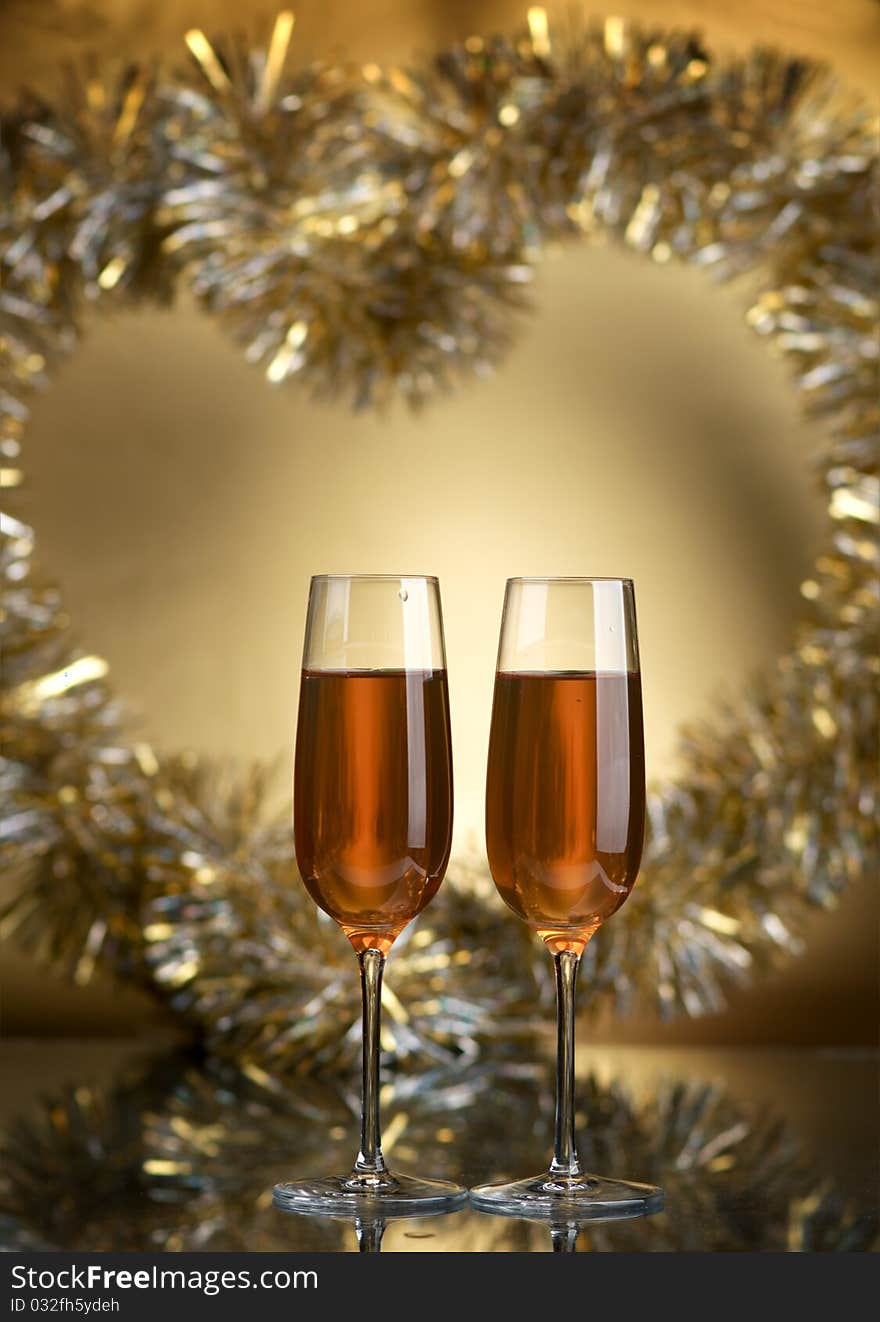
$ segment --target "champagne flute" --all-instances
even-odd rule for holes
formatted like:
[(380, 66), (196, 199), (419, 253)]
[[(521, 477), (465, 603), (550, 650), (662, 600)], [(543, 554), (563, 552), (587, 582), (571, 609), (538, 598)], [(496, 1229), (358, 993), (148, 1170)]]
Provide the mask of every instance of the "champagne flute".
[(481, 1210), (552, 1218), (568, 1212), (599, 1218), (641, 1215), (661, 1208), (664, 1195), (657, 1187), (594, 1176), (582, 1170), (575, 1142), (574, 1099), (574, 1000), (576, 975), (585, 946), (604, 921), (623, 905), (636, 879), (643, 846), (645, 811), (644, 739), (633, 582), (624, 579), (546, 578), (507, 581), (493, 703), (487, 776), (486, 825), (488, 857), (496, 888), (509, 907), (541, 937), (554, 956), (558, 1014), (557, 1092), (554, 1153), (548, 1172), (536, 1177), (471, 1190), (471, 1202)]
[(466, 1201), (466, 1190), (448, 1182), (418, 1179), (388, 1171), (380, 1145), (379, 1084), (381, 982), (386, 956), (402, 930), (432, 899), (443, 880), (451, 845), (453, 798), (446, 664), (438, 581), (418, 576), (321, 575), (311, 580), (301, 684), (295, 761), (294, 818), (296, 858), (306, 889), (321, 909), (339, 924), (358, 956), (363, 1002), (363, 1082), (360, 1150), (348, 1174), (283, 1182), (274, 1187), (275, 1204), (289, 1211), (336, 1214), (367, 1208), (400, 1213), (450, 1209)]

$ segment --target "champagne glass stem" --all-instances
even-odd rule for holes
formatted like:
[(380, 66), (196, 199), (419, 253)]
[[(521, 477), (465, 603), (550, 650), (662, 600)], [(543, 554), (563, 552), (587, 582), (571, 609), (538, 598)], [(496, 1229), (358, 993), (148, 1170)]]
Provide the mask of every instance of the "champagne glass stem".
[(361, 977), (363, 1013), (363, 1079), (360, 1147), (353, 1167), (348, 1174), (278, 1183), (274, 1189), (274, 1202), (286, 1211), (348, 1216), (355, 1212), (355, 1226), (360, 1252), (379, 1252), (387, 1215), (428, 1215), (461, 1206), (467, 1200), (467, 1191), (456, 1184), (444, 1181), (418, 1179), (404, 1174), (395, 1175), (387, 1170), (381, 1146), (379, 1092), (381, 986), (386, 956), (378, 949), (370, 948), (358, 954)]
[(369, 948), (358, 955), (361, 977), (363, 1016), (363, 1061), (361, 1135), (360, 1148), (354, 1167), (354, 1173), (380, 1176), (387, 1172), (381, 1148), (379, 1101), (380, 1038), (381, 988), (385, 957), (380, 950)]
[(563, 950), (554, 955), (557, 999), (557, 1083), (554, 1154), (550, 1169), (551, 1175), (577, 1176), (581, 1174), (575, 1139), (574, 1091), (575, 1073), (575, 988), (580, 955), (570, 950)]

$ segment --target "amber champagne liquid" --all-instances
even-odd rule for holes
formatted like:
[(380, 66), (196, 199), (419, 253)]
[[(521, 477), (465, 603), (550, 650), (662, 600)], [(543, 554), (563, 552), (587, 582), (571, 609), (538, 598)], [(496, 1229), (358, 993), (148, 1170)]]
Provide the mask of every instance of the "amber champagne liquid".
[(536, 929), (552, 950), (581, 950), (598, 927), (622, 905), (635, 882), (642, 854), (645, 817), (645, 773), (640, 675), (619, 673), (500, 673), (496, 676), (487, 777), (487, 847), (492, 874), (501, 896), (519, 917)]
[(296, 858), (305, 884), (315, 902), (341, 926), (357, 951), (373, 947), (387, 951), (404, 926), (426, 906), (441, 884), (450, 853), (453, 810), (449, 713), (445, 671), (303, 671), (296, 746), (294, 812)]

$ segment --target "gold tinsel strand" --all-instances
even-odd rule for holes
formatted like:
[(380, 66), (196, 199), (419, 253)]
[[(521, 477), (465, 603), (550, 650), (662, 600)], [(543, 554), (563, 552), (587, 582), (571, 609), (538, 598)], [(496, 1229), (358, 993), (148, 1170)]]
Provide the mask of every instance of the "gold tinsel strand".
[[(28, 394), (75, 340), (77, 309), (85, 295), (165, 291), (184, 279), (275, 382), (295, 377), (318, 392), (369, 404), (399, 393), (415, 404), (497, 359), (535, 261), (550, 240), (611, 237), (658, 262), (687, 260), (720, 277), (753, 276), (749, 324), (794, 365), (794, 385), (808, 410), (829, 418), (829, 442), (819, 465), (831, 523), (827, 546), (802, 589), (805, 610), (791, 653), (716, 724), (683, 732), (681, 778), (652, 794), (644, 873), (623, 915), (588, 947), (593, 1003), (626, 1011), (639, 999), (670, 1014), (718, 1009), (727, 981), (748, 979), (777, 955), (797, 951), (802, 923), (877, 860), (872, 823), (876, 689), (878, 462), (877, 290), (880, 280), (872, 204), (877, 130), (825, 68), (767, 50), (719, 63), (695, 35), (642, 29), (614, 18), (558, 35), (532, 10), (529, 30), (511, 39), (472, 39), (421, 69), (290, 68), (291, 20), (280, 15), (266, 51), (190, 33), (191, 66), (170, 74), (134, 70), (103, 80), (89, 67), (54, 107), (26, 103), (0, 126), (0, 427), (9, 487), (17, 486)], [(4, 521), (3, 858), (21, 885), (3, 923), (85, 982), (97, 965), (141, 979), (205, 1033), (213, 1048), (271, 1068), (334, 1069), (346, 1062), (357, 1033), (350, 956), (298, 886), (288, 831), (259, 821), (262, 772), (233, 779), (178, 760), (162, 761), (127, 734), (99, 659), (74, 652), (60, 596), (35, 571), (33, 531), (13, 514)], [(392, 961), (386, 1048), (392, 1057), (472, 1055), (543, 1016), (528, 933), (503, 920), (482, 863), (460, 864)]]
[(66, 68), (56, 103), (37, 105), (22, 126), (22, 152), (19, 179), (28, 192), (32, 212), (50, 225), (57, 258), (75, 264), (86, 297), (93, 299), (115, 292), (130, 296), (142, 290), (151, 297), (167, 298), (171, 293), (173, 273), (157, 260), (161, 236), (155, 215), (168, 170), (168, 142), (163, 99), (157, 90), (155, 66), (130, 66), (107, 75), (90, 59), (80, 68)]
[(187, 40), (203, 79), (173, 98), (167, 129), (174, 142), (174, 171), (181, 179), (165, 191), (162, 219), (170, 231), (163, 244), (169, 260), (182, 262), (195, 292), (243, 344), (248, 360), (263, 363), (271, 383), (298, 376), (320, 395), (347, 394), (364, 406), (397, 389), (414, 404), (451, 381), (461, 365), (480, 370), (494, 360), (506, 339), (506, 307), (521, 302), (519, 289), (529, 272), (521, 260), (488, 260), (488, 255), (457, 251), (441, 234), (419, 224), (411, 189), (417, 170), (412, 145), (389, 137), (370, 103), (370, 72), (313, 66), (292, 75), (284, 71), (283, 54), (290, 30), (281, 17), (276, 25), (268, 59), (228, 40), (211, 46), (199, 32)]

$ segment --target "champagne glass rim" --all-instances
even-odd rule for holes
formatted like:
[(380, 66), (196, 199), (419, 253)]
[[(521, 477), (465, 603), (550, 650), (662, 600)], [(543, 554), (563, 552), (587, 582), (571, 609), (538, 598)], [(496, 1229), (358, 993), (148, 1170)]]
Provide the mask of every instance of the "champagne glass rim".
[(439, 580), (436, 576), (432, 575), (406, 573), (394, 574), (340, 573), (324, 573), (311, 576), (311, 582), (346, 581), (377, 582), (398, 582), (405, 579), (437, 584)]
[(628, 577), (608, 576), (518, 576), (507, 579), (507, 584), (581, 584), (604, 583), (617, 583), (625, 585), (633, 585), (633, 579)]

